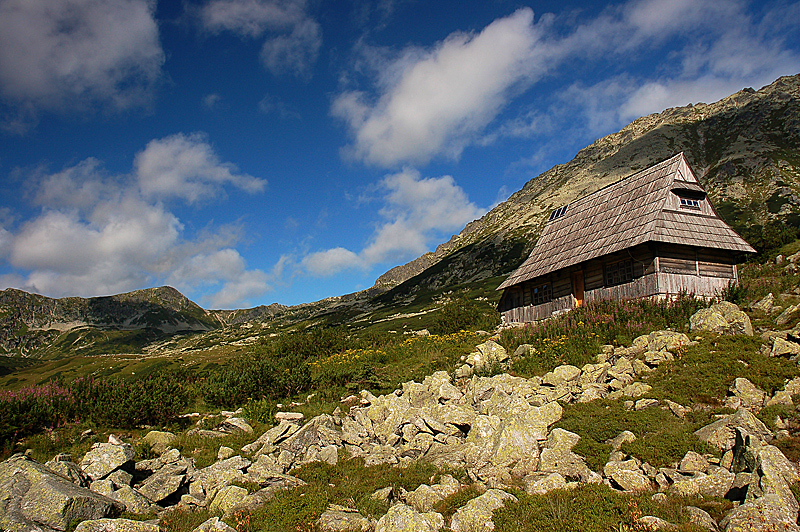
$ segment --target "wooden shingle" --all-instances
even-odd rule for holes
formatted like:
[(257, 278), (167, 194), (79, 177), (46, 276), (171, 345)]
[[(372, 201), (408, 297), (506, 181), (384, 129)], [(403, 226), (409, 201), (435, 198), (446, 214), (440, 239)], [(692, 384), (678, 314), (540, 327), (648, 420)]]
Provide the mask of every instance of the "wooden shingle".
[(502, 289), (565, 268), (647, 242), (660, 242), (740, 252), (756, 251), (711, 210), (711, 214), (686, 210), (676, 210), (669, 200), (673, 189), (686, 191), (704, 196), (705, 192), (690, 169), (684, 155), (680, 154), (605, 187), (568, 205), (563, 215), (548, 222), (529, 257), (498, 289)]

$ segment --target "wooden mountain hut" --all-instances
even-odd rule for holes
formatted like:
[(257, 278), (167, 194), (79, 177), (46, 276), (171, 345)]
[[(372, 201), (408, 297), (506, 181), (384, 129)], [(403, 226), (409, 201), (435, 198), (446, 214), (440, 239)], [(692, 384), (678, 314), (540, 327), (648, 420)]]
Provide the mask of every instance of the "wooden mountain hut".
[(497, 289), (504, 291), (498, 306), (505, 322), (526, 322), (538, 320), (597, 299), (628, 299), (648, 297), (668, 297), (682, 292), (705, 296), (717, 295), (732, 282), (738, 282), (736, 260), (739, 255), (756, 251), (717, 215), (682, 153), (632, 175), (553, 211), (528, 259)]

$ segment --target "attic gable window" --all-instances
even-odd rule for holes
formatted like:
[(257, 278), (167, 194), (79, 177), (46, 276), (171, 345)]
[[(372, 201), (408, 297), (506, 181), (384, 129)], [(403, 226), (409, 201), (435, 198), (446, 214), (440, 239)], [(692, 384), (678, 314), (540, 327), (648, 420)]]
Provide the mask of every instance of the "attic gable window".
[(558, 208), (553, 211), (550, 216), (548, 221), (552, 221), (557, 219), (563, 216), (566, 212), (568, 205), (564, 205), (564, 206)]
[(700, 209), (700, 204), (699, 200), (691, 198), (684, 197), (680, 197), (680, 204), (682, 208)]

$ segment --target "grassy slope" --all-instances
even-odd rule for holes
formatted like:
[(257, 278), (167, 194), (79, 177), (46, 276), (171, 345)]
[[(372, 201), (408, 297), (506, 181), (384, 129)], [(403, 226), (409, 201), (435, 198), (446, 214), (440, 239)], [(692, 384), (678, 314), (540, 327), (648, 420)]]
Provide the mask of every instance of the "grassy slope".
[[(706, 336), (682, 354), (674, 363), (663, 365), (646, 379), (654, 387), (648, 397), (673, 400), (685, 405), (705, 404), (682, 421), (658, 408), (635, 412), (624, 410), (621, 401), (600, 401), (566, 406), (560, 426), (583, 436), (576, 450), (583, 455), (594, 470), (603, 466), (611, 449), (604, 442), (624, 430), (632, 430), (639, 438), (622, 450), (656, 466), (671, 465), (689, 450), (709, 452), (691, 433), (713, 418), (713, 414), (726, 412), (721, 405), (733, 379), (742, 375), (770, 393), (782, 387), (784, 380), (800, 374), (795, 363), (761, 355), (761, 338)], [(228, 520), (234, 527), (247, 521), (251, 530), (313, 530), (313, 523), (329, 503), (345, 504), (377, 519), (387, 508), (367, 497), (376, 489), (390, 485), (410, 491), (422, 483), (433, 483), (442, 472), (422, 463), (404, 471), (385, 466), (365, 468), (360, 460), (343, 460), (336, 466), (314, 464), (293, 472), (309, 483), (304, 487), (282, 493), (260, 511)], [(436, 369), (452, 368), (457, 358), (485, 337), (471, 334), (419, 337), (393, 335), (385, 331), (389, 327), (417, 329), (416, 315), (364, 326), (360, 333), (403, 338), (377, 347), (352, 348), (317, 359), (317, 372), (344, 376), (343, 386), (312, 390), (317, 395), (300, 408), (308, 417), (337, 407), (336, 394), (357, 390), (348, 378), (365, 366), (375, 370), (377, 381), (365, 385), (376, 393), (385, 393), (404, 380), (418, 379)], [(654, 504), (647, 495), (620, 495), (602, 486), (586, 486), (572, 492), (555, 492), (545, 496), (531, 496), (516, 490), (519, 501), (496, 513), (497, 530), (633, 530), (636, 515), (653, 514), (692, 530), (679, 510), (685, 504), (699, 505), (718, 518), (731, 507), (727, 501), (670, 499), (665, 504)], [(583, 341), (587, 357), (619, 330), (593, 325), (594, 337), (574, 321), (563, 326), (572, 328), (573, 344), (558, 342), (565, 334), (557, 330), (549, 343), (540, 338), (543, 360), (517, 362), (516, 371), (523, 375), (541, 374), (561, 362), (558, 356), (580, 352)], [(800, 278), (768, 263), (743, 266), (740, 297), (751, 302), (778, 288), (787, 294), (778, 296), (778, 301), (787, 304), (796, 300), (793, 290), (800, 285)], [(100, 436), (81, 442), (78, 436), (85, 424), (55, 432), (56, 436), (36, 436), (27, 442), (43, 460), (65, 447), (78, 455)], [(200, 463), (210, 462), (221, 444), (239, 448), (248, 441), (238, 436), (219, 441), (179, 440), (178, 444), (186, 455), (194, 455)], [(190, 530), (203, 515), (169, 514), (162, 522), (171, 532)], [(448, 515), (480, 490), (472, 486), (439, 504), (436, 510)], [(761, 416), (770, 426), (778, 413), (796, 430), (800, 425), (798, 411), (766, 409)], [(800, 459), (798, 437), (779, 443), (792, 460)], [(773, 316), (753, 314), (754, 322), (764, 328), (776, 328)], [(441, 294), (431, 295), (429, 300), (419, 301), (418, 311), (427, 309), (426, 305), (440, 305)], [(798, 241), (764, 258), (769, 259), (780, 251), (786, 254), (800, 249)], [(420, 324), (434, 325), (435, 312), (423, 315)], [(661, 325), (662, 314), (655, 313), (646, 322)], [(127, 430), (122, 434), (135, 440), (143, 431)], [(181, 432), (187, 426), (174, 423), (163, 427)], [(629, 337), (646, 331), (646, 327), (627, 333)], [(468, 482), (461, 471), (448, 472)], [(94, 427), (100, 433), (114, 429), (110, 427)], [(268, 416), (274, 411), (274, 402), (265, 410)], [(665, 325), (682, 328), (678, 322)]]

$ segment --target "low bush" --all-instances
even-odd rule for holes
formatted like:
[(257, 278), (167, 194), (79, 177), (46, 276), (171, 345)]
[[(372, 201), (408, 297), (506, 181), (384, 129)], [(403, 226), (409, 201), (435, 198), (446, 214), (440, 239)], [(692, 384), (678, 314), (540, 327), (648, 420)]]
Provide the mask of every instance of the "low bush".
[(490, 331), (496, 328), (500, 321), (500, 317), (494, 306), (487, 301), (479, 301), (464, 297), (458, 297), (445, 303), (438, 313), (429, 329), (432, 334), (441, 335), (456, 333), (460, 331), (481, 329)]
[(370, 498), (376, 490), (390, 486), (397, 492), (403, 489), (410, 491), (425, 483), (429, 484), (437, 482), (441, 472), (434, 466), (423, 462), (413, 462), (406, 467), (400, 468), (387, 464), (365, 467), (363, 458), (342, 460), (335, 466), (322, 462), (311, 463), (293, 471), (292, 474), (308, 483), (295, 489), (280, 492), (261, 509), (253, 513), (250, 522), (253, 529), (271, 532), (291, 530), (312, 532), (316, 530), (315, 523), (330, 503), (338, 504), (358, 509), (363, 515), (377, 519), (388, 510), (388, 503)]
[(800, 373), (796, 364), (779, 357), (767, 357), (760, 353), (762, 342), (760, 338), (739, 335), (715, 337), (711, 335), (705, 335), (705, 340), (693, 346), (689, 346), (681, 356), (671, 363), (660, 365), (657, 370), (648, 376), (647, 381), (653, 388), (650, 395), (660, 399), (668, 399), (684, 405), (703, 403), (719, 406), (723, 404), (729, 388), (736, 377), (745, 377), (770, 395), (783, 388), (785, 381)]
[(48, 429), (52, 429), (79, 422), (122, 428), (131, 428), (145, 424), (162, 424), (176, 418), (190, 401), (189, 383), (184, 375), (162, 370), (134, 380), (113, 379), (103, 380), (92, 377), (77, 379), (70, 383), (54, 381), (14, 391), (0, 392), (0, 446), (9, 450), (17, 439)]
[(700, 427), (698, 423), (687, 422), (673, 416), (670, 412), (654, 407), (638, 411), (626, 410), (620, 401), (603, 400), (565, 406), (562, 418), (555, 426), (580, 434), (581, 439), (573, 450), (584, 457), (590, 468), (599, 472), (608, 459), (608, 455), (612, 448), (604, 442), (616, 437), (625, 430), (631, 431), (637, 438), (635, 442), (627, 444), (622, 448), (625, 452), (651, 464), (655, 467), (667, 466), (680, 459), (690, 450), (701, 453), (712, 452), (710, 448), (696, 437), (692, 432)]
[(621, 494), (602, 484), (587, 484), (572, 490), (556, 490), (543, 495), (529, 495), (523, 492), (514, 492), (520, 501), (506, 503), (505, 507), (496, 511), (494, 515), (495, 529), (499, 531), (530, 532), (539, 532), (555, 530), (567, 532), (602, 532), (622, 530), (635, 531), (650, 530), (638, 522), (638, 518), (644, 515), (658, 516), (672, 523), (680, 523), (682, 520), (680, 504), (659, 504), (652, 501), (649, 493), (629, 494)]
[(707, 304), (690, 296), (682, 296), (672, 301), (633, 300), (629, 301), (614, 301), (610, 300), (594, 301), (555, 318), (503, 331), (500, 336), (500, 343), (512, 353), (521, 344), (530, 344), (536, 349), (535, 354), (518, 360), (513, 369), (515, 373), (525, 376), (539, 375), (561, 364), (570, 364), (580, 367), (587, 363), (592, 363), (601, 346), (606, 344), (629, 345), (638, 336), (660, 329), (686, 330), (692, 314)]

